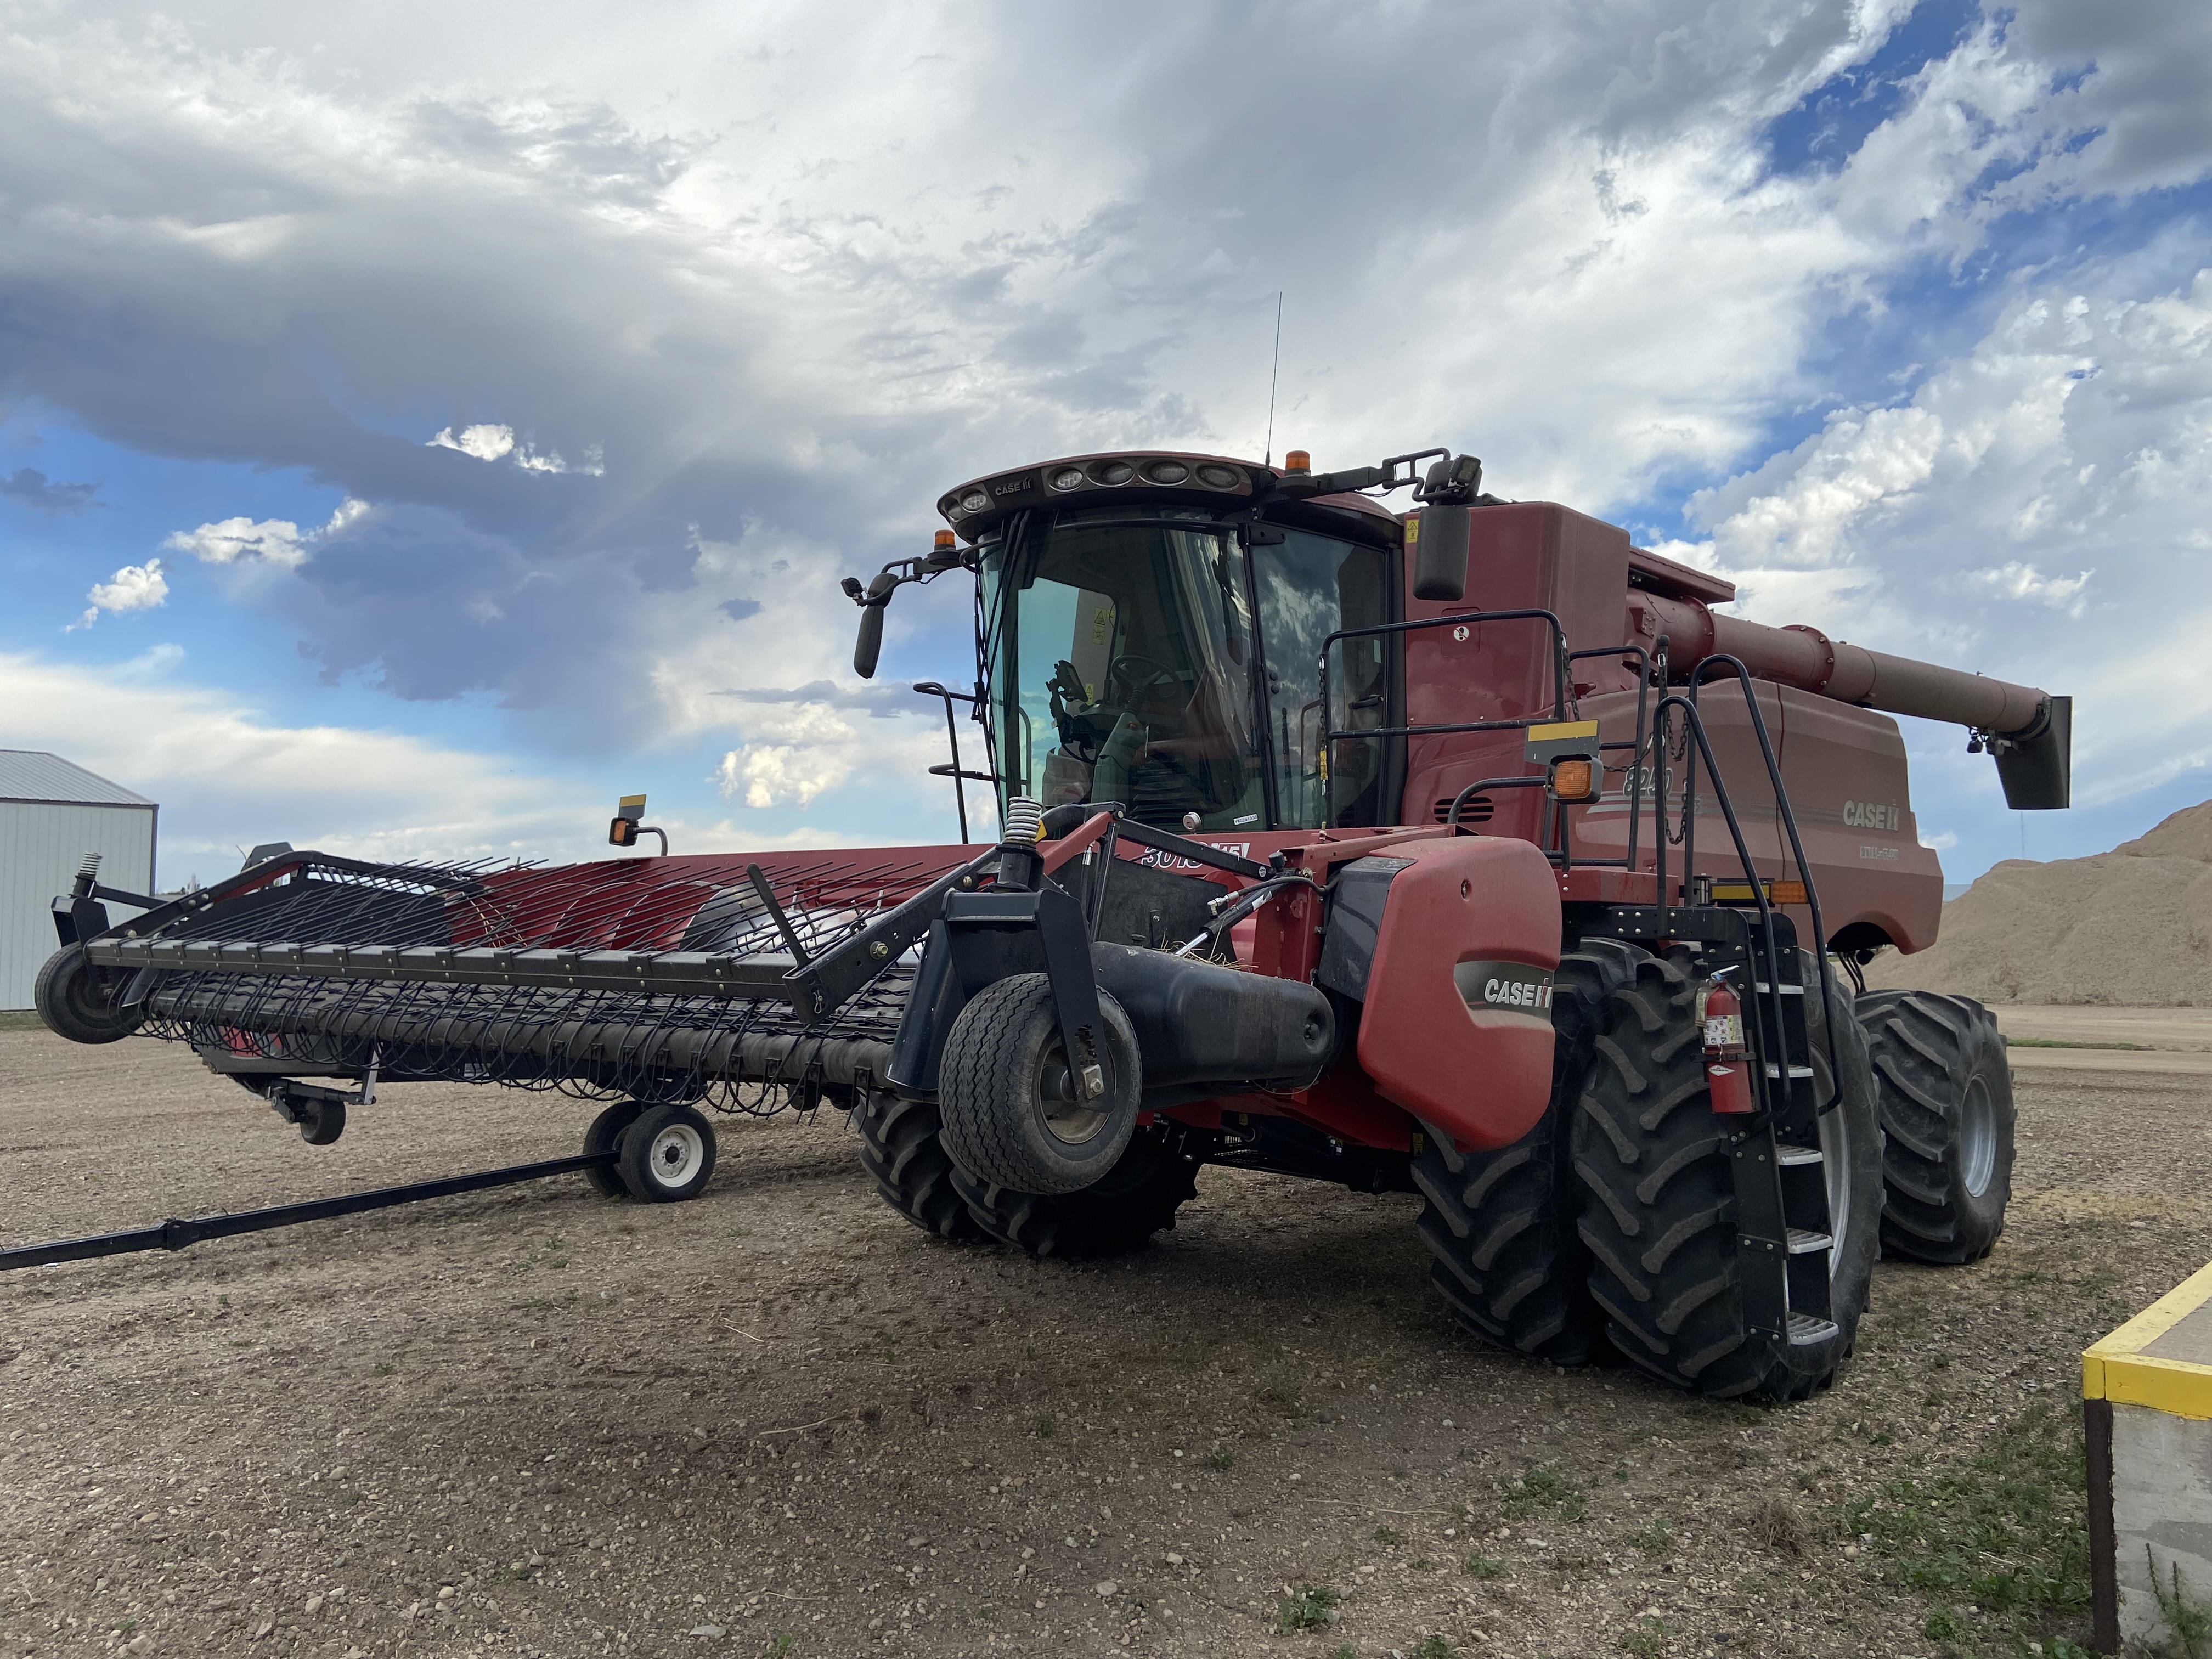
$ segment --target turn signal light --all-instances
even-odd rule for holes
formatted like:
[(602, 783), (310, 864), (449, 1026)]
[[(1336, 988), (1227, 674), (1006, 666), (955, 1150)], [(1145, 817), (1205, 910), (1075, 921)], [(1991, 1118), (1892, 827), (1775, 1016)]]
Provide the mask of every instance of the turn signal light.
[(1547, 791), (1554, 799), (1563, 802), (1585, 802), (1596, 799), (1595, 768), (1589, 758), (1565, 756), (1553, 762), (1548, 773)]

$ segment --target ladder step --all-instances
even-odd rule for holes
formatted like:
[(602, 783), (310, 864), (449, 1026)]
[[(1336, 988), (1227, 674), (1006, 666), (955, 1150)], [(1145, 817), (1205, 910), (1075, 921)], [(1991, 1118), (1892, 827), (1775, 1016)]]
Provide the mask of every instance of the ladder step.
[[(1778, 988), (1778, 994), (1784, 996), (1803, 996), (1806, 988), (1802, 985), (1784, 984)], [(1757, 992), (1762, 994), (1772, 994), (1778, 988), (1764, 982), (1756, 982), (1754, 988)]]
[(1816, 1147), (1779, 1143), (1777, 1147), (1778, 1164), (1781, 1167), (1794, 1167), (1820, 1164), (1824, 1162), (1823, 1153)]
[[(1787, 1075), (1791, 1079), (1809, 1079), (1815, 1074), (1811, 1067), (1793, 1065), (1788, 1068)], [(1765, 1067), (1766, 1075), (1771, 1079), (1779, 1079), (1783, 1074), (1781, 1069), (1774, 1063), (1769, 1062)]]
[(1789, 1340), (1792, 1346), (1806, 1346), (1827, 1340), (1838, 1334), (1840, 1328), (1832, 1321), (1804, 1314), (1793, 1313), (1789, 1316), (1788, 1328)]
[(1833, 1241), (1830, 1234), (1808, 1229), (1793, 1227), (1787, 1230), (1788, 1253), (1792, 1255), (1810, 1254), (1831, 1249)]

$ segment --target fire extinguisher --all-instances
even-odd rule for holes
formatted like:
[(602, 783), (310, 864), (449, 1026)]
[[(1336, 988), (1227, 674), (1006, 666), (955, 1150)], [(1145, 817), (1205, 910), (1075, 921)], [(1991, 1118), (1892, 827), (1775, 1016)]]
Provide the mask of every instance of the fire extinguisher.
[(1744, 1030), (1741, 1001), (1735, 992), (1723, 978), (1716, 977), (1699, 993), (1700, 1017), (1703, 1030), (1703, 1060), (1709, 1084), (1711, 1109), (1715, 1114), (1740, 1115), (1754, 1113), (1757, 1109)]

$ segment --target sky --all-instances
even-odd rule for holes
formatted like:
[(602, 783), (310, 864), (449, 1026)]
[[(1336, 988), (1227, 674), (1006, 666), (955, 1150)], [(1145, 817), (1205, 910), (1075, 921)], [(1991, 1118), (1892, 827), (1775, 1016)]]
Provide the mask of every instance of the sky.
[(0, 1), (0, 747), (52, 749), (163, 804), (162, 882), (216, 878), (263, 840), (368, 856), (594, 857), (615, 796), (644, 790), (679, 851), (951, 839), (942, 710), (907, 686), (972, 676), (968, 597), (949, 580), (899, 595), (875, 682), (850, 672), (854, 611), (835, 584), (927, 548), (937, 496), (964, 478), (1054, 454), (1156, 445), (1256, 456), (1265, 445), (1278, 295), (1283, 323), (1273, 442), (1344, 466), (1438, 444), (1480, 454), (1498, 494), (1565, 501), (1739, 583), (1742, 612), (2073, 695), (2075, 808), (2015, 815), (1957, 729), (1905, 720), (1920, 829), (1956, 882), (2001, 860), (2099, 851), (2212, 793), (2212, 9), (2127, 0), (1980, 8), (1952, 1), (1304, 4), (513, 4), (292, 7), (211, 0), (187, 10)]

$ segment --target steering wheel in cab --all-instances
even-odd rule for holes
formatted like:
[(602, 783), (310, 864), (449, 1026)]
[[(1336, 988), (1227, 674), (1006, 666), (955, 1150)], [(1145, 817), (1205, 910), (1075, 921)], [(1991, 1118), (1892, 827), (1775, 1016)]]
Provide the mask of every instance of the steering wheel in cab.
[[(1103, 702), (1135, 714), (1158, 684), (1180, 689), (1180, 677), (1174, 670), (1152, 658), (1136, 653), (1127, 653), (1114, 659), (1106, 672)], [(1176, 708), (1166, 712), (1181, 713), (1188, 707), (1192, 696), (1185, 696)]]

